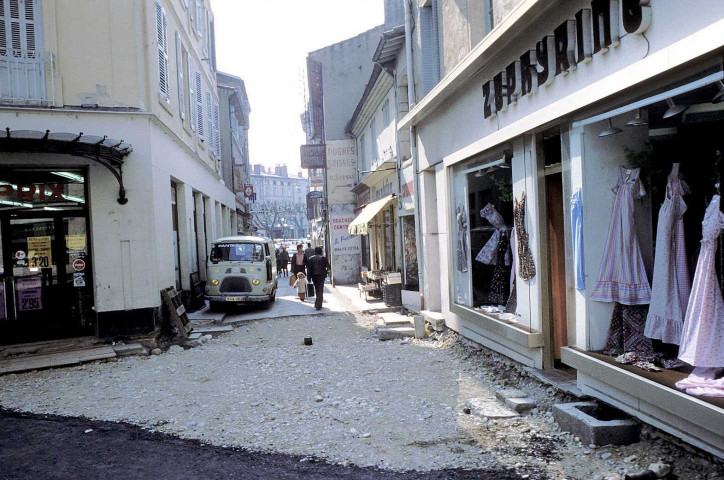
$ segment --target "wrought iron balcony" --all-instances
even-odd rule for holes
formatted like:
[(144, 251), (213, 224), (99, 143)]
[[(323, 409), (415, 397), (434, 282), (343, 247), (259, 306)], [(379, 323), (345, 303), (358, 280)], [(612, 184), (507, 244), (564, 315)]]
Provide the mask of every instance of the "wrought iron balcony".
[(0, 104), (23, 105), (34, 105), (49, 106), (54, 104), (54, 55), (50, 52), (44, 52), (9, 50), (0, 55)]

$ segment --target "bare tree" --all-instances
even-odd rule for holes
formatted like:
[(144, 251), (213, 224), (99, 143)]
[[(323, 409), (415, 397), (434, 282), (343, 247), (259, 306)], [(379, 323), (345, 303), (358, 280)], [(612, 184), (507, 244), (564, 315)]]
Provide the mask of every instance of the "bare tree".
[(306, 206), (301, 203), (281, 202), (275, 201), (256, 205), (253, 209), (253, 223), (259, 230), (264, 232), (267, 236), (274, 236), (275, 232), (283, 232), (284, 228), (282, 224), (282, 218), (286, 222), (291, 222), (300, 231), (306, 229)]

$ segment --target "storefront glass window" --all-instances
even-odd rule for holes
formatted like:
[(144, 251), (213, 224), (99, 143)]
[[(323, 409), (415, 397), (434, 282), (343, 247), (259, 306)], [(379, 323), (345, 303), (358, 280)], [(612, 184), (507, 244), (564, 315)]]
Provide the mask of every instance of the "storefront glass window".
[(85, 181), (84, 172), (73, 170), (53, 170), (9, 169), (0, 171), (0, 211), (37, 211), (80, 210), (85, 207)]
[(455, 280), (453, 296), (454, 302), (460, 305), (477, 308), (495, 306), (503, 310), (510, 298), (512, 284), (511, 280), (512, 254), (510, 246), (510, 238), (513, 221), (512, 177), (510, 165), (502, 156), (470, 161), (454, 169), (453, 181), (454, 195), (453, 231), (454, 245), (453, 271)]
[(573, 190), (583, 204), (583, 246), (586, 255), (573, 255), (582, 261), (573, 268), (586, 277), (584, 291), (588, 298), (588, 349), (613, 362), (613, 357), (626, 353), (642, 363), (630, 368), (643, 373), (648, 366), (669, 370), (671, 375), (660, 377), (671, 383), (685, 379), (695, 367), (724, 367), (724, 346), (721, 291), (724, 286), (724, 265), (722, 261), (721, 208), (718, 202), (724, 170), (723, 152), (724, 110), (711, 103), (719, 91), (718, 84), (711, 84), (669, 99), (651, 103), (643, 108), (594, 123), (587, 123), (572, 132), (570, 142), (572, 158), (582, 158), (582, 180)]

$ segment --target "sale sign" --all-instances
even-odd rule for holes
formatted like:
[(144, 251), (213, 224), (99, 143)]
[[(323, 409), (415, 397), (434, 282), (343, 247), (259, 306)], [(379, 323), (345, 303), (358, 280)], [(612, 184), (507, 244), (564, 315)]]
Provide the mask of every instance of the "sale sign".
[(27, 237), (28, 253), (28, 266), (31, 268), (52, 268), (51, 236), (40, 236), (38, 237)]
[(41, 278), (37, 276), (35, 277), (24, 277), (18, 278), (16, 288), (17, 288), (18, 310), (22, 311), (37, 310), (42, 310), (42, 300), (41, 295), (42, 289)]

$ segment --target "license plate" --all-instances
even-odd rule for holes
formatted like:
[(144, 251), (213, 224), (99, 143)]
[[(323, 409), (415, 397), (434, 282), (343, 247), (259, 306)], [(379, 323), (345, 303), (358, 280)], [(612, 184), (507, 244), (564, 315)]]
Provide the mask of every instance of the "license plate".
[(229, 296), (225, 298), (225, 301), (230, 302), (237, 302), (246, 301), (246, 298), (248, 297), (236, 296)]

